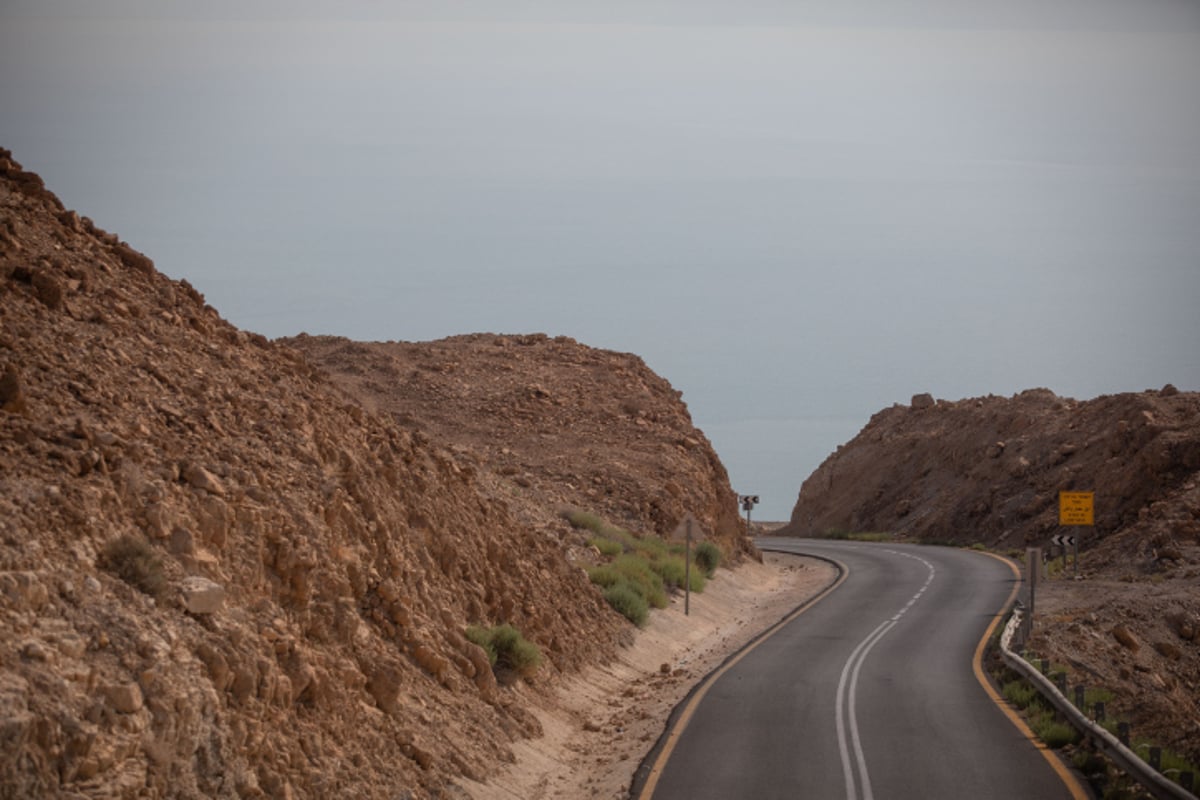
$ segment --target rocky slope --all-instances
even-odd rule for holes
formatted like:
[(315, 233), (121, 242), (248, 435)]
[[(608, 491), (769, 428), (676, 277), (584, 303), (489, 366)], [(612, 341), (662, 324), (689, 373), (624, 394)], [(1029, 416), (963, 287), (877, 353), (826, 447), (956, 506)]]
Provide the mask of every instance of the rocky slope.
[[(723, 470), (669, 387), (633, 358), (600, 353), (565, 341), (478, 337), (414, 348), (361, 349), (363, 379), (384, 382), (376, 404), (365, 409), (315, 371), (297, 351), (228, 325), (187, 282), (167, 279), (148, 258), (70, 210), (0, 150), (0, 796), (156, 797), (457, 797), (459, 776), (481, 779), (539, 726), (520, 699), (583, 664), (606, 658), (628, 627), (568, 557), (575, 540), (548, 505), (570, 501), (642, 530), (664, 530), (686, 507), (739, 548), (736, 510)], [(468, 623), (515, 624), (546, 656), (532, 687), (496, 678), (481, 649), (463, 639)], [(370, 378), (381, 351), (421, 402), (404, 412), (388, 374)], [(444, 434), (455, 425), (451, 404), (487, 374), (487, 390), (462, 409), (468, 445)], [(495, 419), (511, 427), (511, 445), (495, 440)], [(524, 503), (518, 497), (545, 493), (548, 504)]]
[[(972, 544), (1020, 554), (1027, 545), (1047, 547), (1054, 533), (1075, 534), (1080, 542), (1080, 581), (1071, 567), (1059, 578), (1057, 559), (1052, 565), (1052, 579), (1040, 595), (1043, 612), (1030, 648), (1071, 667), (1078, 680), (1115, 690), (1117, 709), (1139, 731), (1200, 761), (1200, 394), (1166, 387), (1159, 391), (1107, 396), (1080, 402), (1037, 388), (1009, 398), (989, 397), (949, 402), (918, 394), (910, 406), (894, 406), (875, 415), (857, 437), (839, 448), (803, 484), (789, 524), (777, 532), (783, 535), (826, 535), (833, 532), (874, 531), (925, 541)], [(1095, 527), (1058, 526), (1058, 491), (1095, 491)]]
[(679, 393), (634, 355), (589, 348), (567, 337), (549, 338), (542, 334), (515, 336), (476, 334), (423, 343), (386, 342), (364, 343), (333, 337), (302, 336), (281, 341), (302, 351), (310, 362), (322, 368), (357, 402), (427, 434), (431, 439), (452, 444), (456, 454), (495, 477), (495, 491), (525, 523), (570, 535), (559, 513), (565, 506), (583, 509), (637, 532), (671, 535), (688, 511), (730, 556), (750, 550), (726, 471), (705, 436), (695, 428)]

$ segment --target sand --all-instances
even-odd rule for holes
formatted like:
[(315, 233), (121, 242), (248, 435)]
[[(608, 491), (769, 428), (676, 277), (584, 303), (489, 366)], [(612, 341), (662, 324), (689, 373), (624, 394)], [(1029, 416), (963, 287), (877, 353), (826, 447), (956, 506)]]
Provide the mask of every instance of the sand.
[(675, 597), (668, 608), (655, 612), (611, 663), (590, 668), (563, 682), (547, 697), (527, 688), (520, 688), (545, 731), (540, 738), (522, 741), (513, 746), (516, 762), (483, 783), (463, 781), (462, 786), (475, 800), (536, 800), (540, 798), (627, 798), (634, 771), (663, 731), (670, 712), (695, 685), (733, 653), (832, 582), (836, 576), (832, 567), (822, 561), (766, 552), (763, 563), (752, 562), (719, 571), (701, 594), (692, 594), (686, 616), (684, 596)]

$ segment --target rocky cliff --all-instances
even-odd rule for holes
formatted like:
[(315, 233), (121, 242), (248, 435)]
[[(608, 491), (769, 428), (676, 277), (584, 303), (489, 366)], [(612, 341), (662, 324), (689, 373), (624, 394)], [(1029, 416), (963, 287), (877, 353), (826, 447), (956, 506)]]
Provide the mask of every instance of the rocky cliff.
[[(474, 337), (422, 346), (375, 349), (332, 340), (312, 344), (343, 351), (341, 368), (383, 388), (351, 396), (325, 378), (300, 352), (230, 326), (187, 282), (168, 279), (142, 254), (72, 211), (0, 150), (0, 796), (155, 797), (454, 797), (457, 776), (486, 778), (490, 765), (511, 758), (510, 742), (539, 732), (522, 699), (584, 663), (605, 659), (627, 627), (570, 557), (579, 542), (549, 507), (571, 502), (642, 530), (668, 529), (685, 508), (705, 520), (732, 551), (742, 548), (733, 497), (719, 463), (670, 388), (636, 360), (542, 338)], [(541, 648), (546, 661), (531, 684), (498, 680), (483, 650), (463, 638), (472, 623), (511, 623)], [(466, 444), (447, 433), (457, 425), (471, 433)]]
[(1200, 467), (1200, 395), (1166, 387), (1161, 391), (1105, 396), (1081, 402), (1038, 388), (1007, 398), (993, 396), (949, 402), (918, 395), (910, 406), (894, 406), (877, 413), (853, 440), (838, 448), (803, 484), (786, 533), (817, 536), (832, 531), (881, 531), (931, 541), (984, 544), (1001, 549), (1043, 543), (1058, 530), (1058, 491), (1095, 491), (1095, 527), (1076, 529), (1086, 550), (1108, 541), (1107, 553), (1119, 543), (1133, 547), (1140, 557), (1152, 559), (1178, 537), (1191, 540), (1200, 532), (1195, 487)]
[(727, 473), (706, 437), (694, 425), (680, 394), (635, 355), (590, 348), (564, 336), (474, 334), (425, 343), (384, 342), (364, 343), (333, 337), (302, 336), (282, 341), (302, 351), (310, 362), (320, 367), (357, 402), (423, 432), (436, 441), (449, 443), (460, 457), (496, 477), (496, 494), (531, 524), (568, 534), (559, 513), (565, 507), (581, 508), (637, 532), (670, 536), (689, 511), (728, 555), (736, 556), (750, 549)]

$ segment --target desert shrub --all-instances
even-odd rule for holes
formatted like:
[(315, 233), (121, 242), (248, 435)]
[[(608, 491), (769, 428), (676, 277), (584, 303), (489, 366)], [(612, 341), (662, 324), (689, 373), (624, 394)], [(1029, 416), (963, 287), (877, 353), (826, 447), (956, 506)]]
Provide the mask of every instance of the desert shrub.
[(589, 540), (588, 544), (597, 548), (601, 555), (608, 557), (615, 557), (626, 550), (621, 542), (602, 537), (595, 537)]
[(469, 626), (466, 631), (467, 639), (483, 648), (494, 668), (507, 668), (525, 677), (531, 677), (541, 664), (542, 656), (539, 648), (524, 638), (516, 628), (508, 624), (503, 624), (495, 627)]
[[(560, 513), (576, 528), (592, 531), (595, 535), (587, 541), (612, 561), (587, 569), (590, 580), (604, 590), (605, 596), (616, 610), (641, 626), (647, 613), (639, 607), (665, 608), (668, 604), (668, 591), (683, 589), (686, 583), (690, 591), (701, 592), (720, 559), (720, 550), (714, 545), (697, 548), (699, 562), (693, 557), (693, 569), (688, 570), (685, 545), (667, 541), (657, 536), (637, 536), (624, 529), (611, 525), (595, 514), (568, 508)], [(628, 598), (630, 592), (638, 598), (639, 603), (632, 603)]]
[(639, 627), (644, 625), (649, 612), (649, 604), (637, 591), (626, 582), (621, 582), (611, 586), (605, 590), (604, 595), (605, 599), (616, 611), (624, 616), (631, 622)]
[(668, 601), (662, 579), (653, 569), (648, 561), (633, 554), (624, 554), (613, 560), (612, 565), (623, 578), (652, 606), (656, 608), (666, 608)]
[(1030, 715), (1030, 727), (1037, 736), (1051, 749), (1059, 749), (1067, 745), (1076, 743), (1079, 738), (1078, 732), (1069, 724), (1059, 720), (1053, 712), (1047, 711)]
[(1113, 703), (1114, 698), (1113, 693), (1107, 689), (1102, 687), (1086, 687), (1084, 695), (1084, 704), (1086, 709), (1093, 709), (1098, 701), (1107, 704)]
[(150, 543), (144, 538), (129, 533), (110, 541), (105, 547), (102, 553), (102, 564), (105, 569), (132, 586), (153, 597), (161, 597), (167, 586), (167, 579), (163, 570), (162, 559)]
[(1160, 758), (1160, 768), (1164, 775), (1179, 783), (1182, 773), (1191, 772), (1194, 780), (1200, 772), (1196, 765), (1185, 757), (1167, 749), (1163, 749)]
[(583, 530), (588, 530), (602, 538), (618, 542), (628, 546), (637, 539), (630, 532), (618, 526), (612, 525), (599, 516), (595, 514), (577, 509), (564, 509), (561, 514), (573, 527)]
[(601, 534), (604, 529), (608, 527), (602, 518), (594, 514), (577, 509), (565, 509), (560, 513), (574, 528), (590, 530), (594, 533)]
[(608, 588), (618, 583), (622, 582), (622, 576), (611, 563), (589, 568), (587, 571), (591, 582), (603, 588)]
[(849, 539), (854, 541), (871, 542), (889, 542), (894, 540), (893, 534), (885, 532), (856, 532), (848, 535)]
[(706, 577), (712, 577), (720, 563), (722, 555), (720, 549), (714, 543), (707, 541), (702, 541), (697, 546), (695, 552), (694, 561), (703, 571)]
[(1035, 688), (1023, 680), (1014, 680), (1005, 684), (1002, 688), (1002, 693), (1006, 700), (1019, 708), (1024, 709), (1031, 705), (1038, 694)]
[(649, 560), (654, 560), (667, 557), (672, 553), (671, 547), (666, 541), (656, 536), (649, 536), (643, 538), (634, 540), (633, 551), (641, 555)]
[(659, 575), (666, 589), (676, 589), (684, 586), (687, 575), (687, 565), (685, 559), (679, 556), (669, 556), (650, 562), (651, 569)]

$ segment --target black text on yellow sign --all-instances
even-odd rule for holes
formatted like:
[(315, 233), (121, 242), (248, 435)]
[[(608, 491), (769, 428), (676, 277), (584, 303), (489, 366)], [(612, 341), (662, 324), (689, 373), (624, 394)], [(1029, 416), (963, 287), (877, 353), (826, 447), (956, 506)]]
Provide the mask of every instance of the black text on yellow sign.
[(1094, 526), (1094, 492), (1069, 491), (1061, 491), (1060, 495), (1059, 512), (1059, 525), (1066, 526)]

